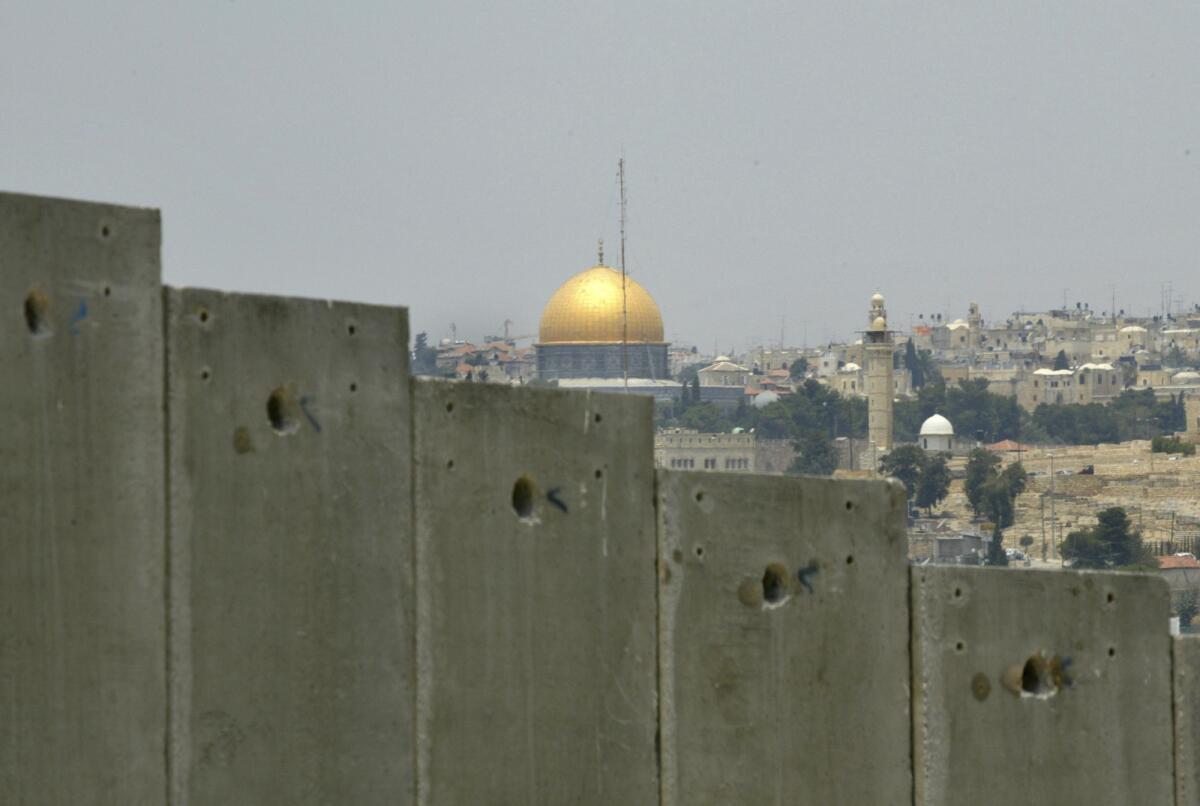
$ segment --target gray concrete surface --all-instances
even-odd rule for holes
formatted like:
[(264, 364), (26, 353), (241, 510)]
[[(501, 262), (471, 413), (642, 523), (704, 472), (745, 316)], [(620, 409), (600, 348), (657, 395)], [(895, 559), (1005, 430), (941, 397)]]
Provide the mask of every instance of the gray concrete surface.
[(663, 804), (682, 806), (742, 804), (910, 804), (912, 794), (905, 513), (903, 488), (887, 482), (659, 471), (660, 637)]
[(154, 211), (0, 193), (0, 483), (0, 804), (160, 804), (165, 794), (163, 727), (165, 723), (163, 564), (163, 416), (159, 213)]
[(1171, 643), (1167, 633), (1168, 597), (1164, 581), (1154, 576), (1121, 573), (923, 567), (913, 568), (914, 739), (917, 804), (1076, 804), (1121, 806), (1172, 803)]
[(1175, 774), (1176, 806), (1197, 806), (1200, 802), (1200, 636), (1194, 635), (1173, 637), (1173, 671)]
[(400, 309), (172, 289), (168, 294), (172, 782), (176, 806), (299, 804), (403, 804), (412, 802), (413, 609), (410, 474), (411, 449), (406, 312)]
[(419, 693), (417, 698), (420, 804), (508, 804), (558, 806), (565, 804), (653, 804), (657, 800), (654, 534), (651, 401), (640, 397), (420, 381), (415, 386)]

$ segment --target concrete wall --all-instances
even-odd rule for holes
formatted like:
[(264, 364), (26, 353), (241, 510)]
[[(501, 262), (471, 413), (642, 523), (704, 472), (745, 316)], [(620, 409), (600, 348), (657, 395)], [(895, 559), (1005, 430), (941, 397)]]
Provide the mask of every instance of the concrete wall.
[(1011, 804), (1015, 803), (1164, 804), (1172, 802), (1171, 647), (1167, 629), (1167, 591), (1162, 579), (1149, 575), (921, 566), (912, 570), (915, 803), (920, 804)]
[(172, 792), (177, 804), (403, 804), (412, 802), (413, 588), (411, 579), (410, 432), (407, 319), (404, 310), (174, 289), (167, 296), (170, 481)]
[(421, 381), (415, 384), (419, 690), (418, 721), (420, 804), (651, 804), (657, 799), (655, 625), (656, 620), (651, 401), (640, 397)]
[(1176, 806), (1194, 806), (1200, 803), (1200, 636), (1190, 635), (1173, 637), (1174, 741), (1175, 779)]
[(1190, 639), (1169, 640), (1165, 583), (1141, 575), (904, 566), (902, 507), (895, 488), (876, 482), (663, 473), (653, 473), (650, 399), (409, 380), (404, 310), (174, 289), (160, 289), (157, 212), (0, 194), (0, 641), (0, 804), (535, 804), (948, 803), (1197, 803), (1195, 684), (1200, 657)]
[(0, 193), (0, 501), (0, 802), (7, 804), (161, 803), (164, 797), (164, 477), (159, 212)]
[(907, 596), (904, 493), (901, 485), (878, 482), (659, 471), (660, 596), (660, 638), (663, 804), (690, 806), (744, 803), (905, 804), (911, 799)]

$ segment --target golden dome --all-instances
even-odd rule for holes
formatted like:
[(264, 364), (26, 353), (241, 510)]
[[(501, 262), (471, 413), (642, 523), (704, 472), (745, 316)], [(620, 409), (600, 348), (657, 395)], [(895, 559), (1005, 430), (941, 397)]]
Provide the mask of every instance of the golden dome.
[[(596, 266), (573, 276), (558, 288), (544, 308), (540, 322), (539, 343), (620, 343), (623, 339), (622, 314), (622, 277), (620, 271), (606, 266)], [(659, 308), (647, 291), (632, 278), (626, 277), (625, 305), (628, 315), (628, 341), (632, 343), (664, 343), (664, 329)]]

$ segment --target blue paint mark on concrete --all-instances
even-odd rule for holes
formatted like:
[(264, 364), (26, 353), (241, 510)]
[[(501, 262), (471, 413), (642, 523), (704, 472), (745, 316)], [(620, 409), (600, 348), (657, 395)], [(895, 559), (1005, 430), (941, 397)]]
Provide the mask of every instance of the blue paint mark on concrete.
[(78, 323), (87, 318), (89, 312), (86, 299), (81, 298), (78, 308), (70, 321), (70, 332), (76, 336), (80, 334)]
[(547, 491), (547, 499), (555, 506), (565, 513), (568, 513), (568, 506), (560, 497), (561, 488), (556, 487)]
[(309, 409), (310, 397), (304, 396), (299, 399), (299, 404), (302, 411), (315, 431), (319, 433), (322, 431), (321, 425)]

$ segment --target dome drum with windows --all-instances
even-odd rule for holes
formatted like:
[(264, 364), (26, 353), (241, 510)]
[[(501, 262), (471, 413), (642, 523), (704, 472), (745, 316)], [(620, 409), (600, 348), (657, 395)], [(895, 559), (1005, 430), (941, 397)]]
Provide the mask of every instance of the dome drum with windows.
[(628, 377), (659, 380), (667, 378), (667, 347), (660, 310), (650, 294), (636, 281), (626, 275), (623, 286), (621, 271), (599, 265), (574, 275), (558, 288), (543, 310), (536, 347), (538, 377), (544, 379), (587, 378), (620, 378), (628, 365)]

